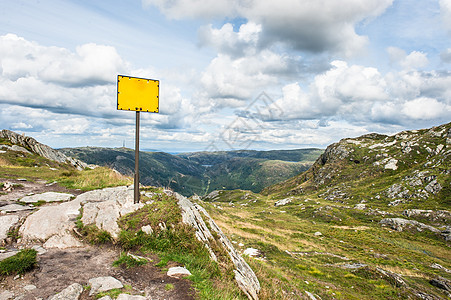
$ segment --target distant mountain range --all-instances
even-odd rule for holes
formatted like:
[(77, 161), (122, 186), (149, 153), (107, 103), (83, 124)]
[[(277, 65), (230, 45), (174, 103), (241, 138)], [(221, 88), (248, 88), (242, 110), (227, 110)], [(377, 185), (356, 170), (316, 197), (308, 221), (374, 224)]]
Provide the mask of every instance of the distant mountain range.
[[(186, 196), (190, 196), (194, 194), (204, 195), (214, 190), (229, 189), (244, 189), (259, 192), (264, 188), (292, 177), (308, 169), (324, 150), (318, 149), (298, 149), (296, 150), (282, 150), (262, 151), (250, 150), (184, 153), (174, 155), (162, 152), (140, 152), (140, 182), (145, 185), (150, 185), (168, 187)], [(89, 164), (95, 164), (110, 167), (125, 175), (134, 175), (134, 150), (126, 148), (114, 148), (82, 147), (80, 148), (64, 148), (58, 150), (69, 156), (77, 158)]]

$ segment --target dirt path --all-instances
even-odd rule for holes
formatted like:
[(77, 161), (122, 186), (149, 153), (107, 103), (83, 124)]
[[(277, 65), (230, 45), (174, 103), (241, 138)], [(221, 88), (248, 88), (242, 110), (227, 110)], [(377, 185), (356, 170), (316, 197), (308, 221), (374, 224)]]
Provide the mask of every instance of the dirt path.
[[(6, 290), (13, 292), (15, 296), (22, 295), (24, 300), (46, 299), (74, 283), (78, 283), (85, 287), (87, 287), (89, 279), (104, 276), (111, 276), (121, 281), (131, 294), (145, 295), (150, 299), (165, 299), (169, 300), (188, 299), (194, 299), (194, 293), (189, 280), (169, 277), (159, 268), (154, 266), (158, 260), (156, 256), (151, 257), (152, 261), (143, 266), (130, 268), (112, 266), (113, 262), (119, 257), (120, 251), (111, 247), (100, 247), (86, 246), (87, 247), (62, 250), (50, 250), (39, 256), (39, 267), (35, 270), (18, 279), (9, 276), (0, 280), (0, 293)], [(89, 297), (89, 289), (86, 288), (80, 298), (86, 300), (95, 299), (94, 295)], [(23, 288), (31, 285), (35, 286), (35, 289), (28, 291)]]
[[(120, 256), (120, 249), (111, 246), (97, 247), (87, 245), (81, 248), (72, 248), (63, 250), (51, 249), (45, 253), (38, 256), (38, 268), (22, 277), (14, 279), (15, 276), (0, 277), (0, 294), (5, 291), (13, 292), (15, 297), (22, 296), (22, 300), (46, 299), (74, 283), (78, 283), (85, 287), (87, 287), (89, 279), (98, 277), (111, 276), (121, 281), (129, 293), (140, 295), (145, 295), (150, 299), (161, 299), (174, 300), (185, 299), (189, 300), (194, 298), (195, 293), (190, 280), (169, 277), (161, 268), (154, 266), (158, 261), (158, 256), (149, 257), (152, 261), (143, 266), (132, 268), (112, 267), (113, 262)], [(0, 208), (8, 204), (15, 203), (19, 199), (31, 193), (38, 194), (46, 192), (59, 192), (70, 193), (76, 196), (82, 193), (82, 191), (65, 188), (56, 184), (48, 184), (44, 181), (33, 182), (14, 179), (8, 179), (0, 178), (0, 182), (7, 182), (13, 184), (14, 188), (10, 191), (0, 191)], [(89, 297), (89, 289), (86, 288), (79, 300), (95, 299), (94, 295)], [(22, 220), (34, 211), (20, 211), (16, 213)], [(10, 244), (6, 248), (16, 248), (20, 245)], [(167, 267), (177, 266), (174, 262)]]

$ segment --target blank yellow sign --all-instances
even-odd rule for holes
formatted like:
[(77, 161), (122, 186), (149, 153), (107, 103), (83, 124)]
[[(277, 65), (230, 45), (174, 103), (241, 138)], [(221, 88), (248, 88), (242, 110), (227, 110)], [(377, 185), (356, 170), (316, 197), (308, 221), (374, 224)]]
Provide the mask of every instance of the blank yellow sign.
[(117, 110), (124, 110), (150, 112), (159, 113), (159, 81), (157, 80), (133, 77), (118, 75), (117, 84)]

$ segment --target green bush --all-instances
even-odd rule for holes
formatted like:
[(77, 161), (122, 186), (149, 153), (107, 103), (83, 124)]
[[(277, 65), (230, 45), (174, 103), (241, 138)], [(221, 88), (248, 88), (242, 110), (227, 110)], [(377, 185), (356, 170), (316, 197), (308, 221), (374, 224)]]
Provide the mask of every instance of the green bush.
[(4, 276), (14, 274), (23, 274), (26, 272), (31, 270), (36, 267), (37, 263), (36, 258), (37, 254), (36, 250), (32, 249), (24, 249), (20, 251), (15, 255), (7, 258), (0, 262), (0, 275)]

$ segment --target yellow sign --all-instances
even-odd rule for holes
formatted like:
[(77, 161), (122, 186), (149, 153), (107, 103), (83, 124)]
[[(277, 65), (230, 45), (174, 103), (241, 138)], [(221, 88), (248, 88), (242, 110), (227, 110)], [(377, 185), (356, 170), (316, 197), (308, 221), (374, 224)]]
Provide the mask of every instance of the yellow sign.
[(118, 75), (117, 84), (117, 110), (124, 110), (150, 112), (159, 113), (159, 80), (148, 79), (126, 76)]

